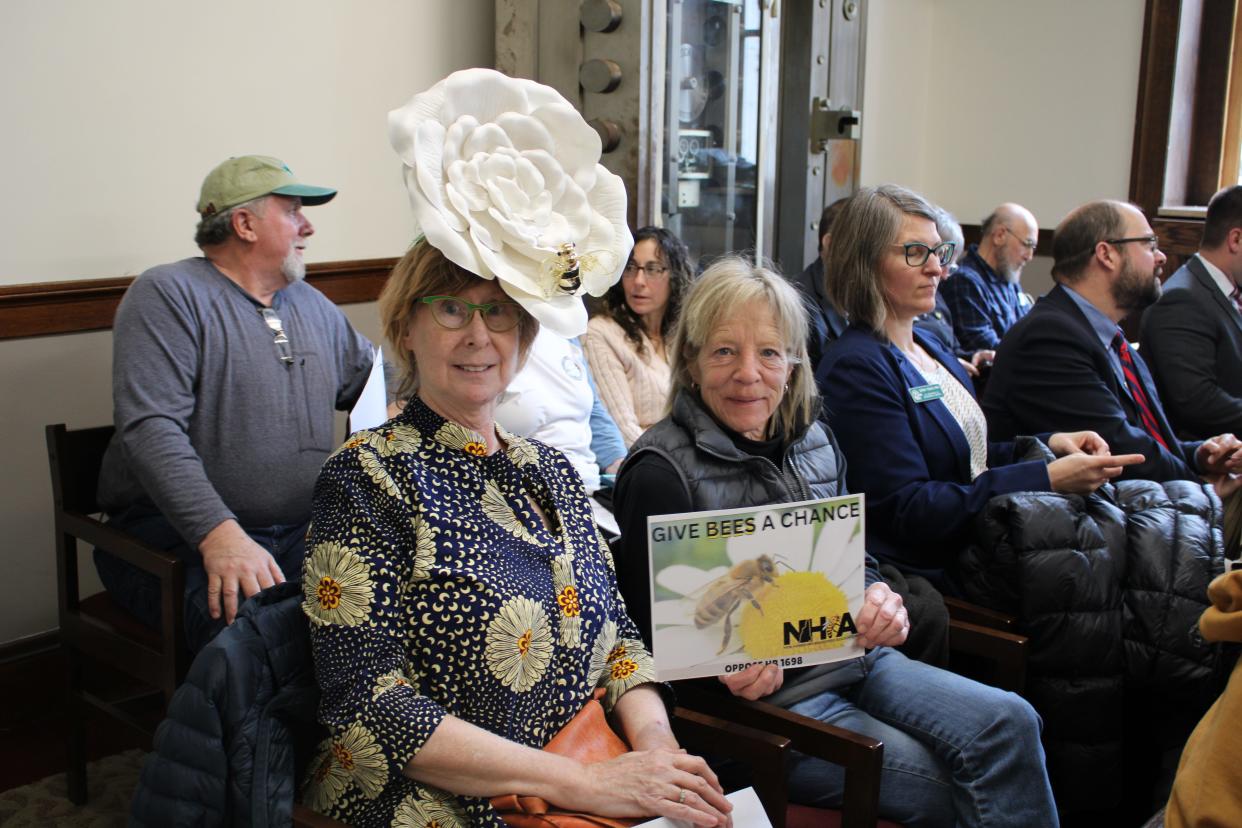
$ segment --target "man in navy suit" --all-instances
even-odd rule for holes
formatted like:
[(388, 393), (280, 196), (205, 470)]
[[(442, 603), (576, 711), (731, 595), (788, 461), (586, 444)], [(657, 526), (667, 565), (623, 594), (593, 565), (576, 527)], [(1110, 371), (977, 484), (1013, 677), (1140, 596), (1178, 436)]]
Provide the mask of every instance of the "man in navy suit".
[(1147, 220), (1135, 206), (1115, 201), (1096, 201), (1075, 209), (1058, 225), (1053, 244), (1055, 288), (1009, 331), (1000, 346), (982, 404), (992, 439), (1011, 439), (1018, 434), (1090, 429), (1102, 436), (1114, 454), (1143, 454), (1145, 462), (1127, 467), (1121, 477), (1163, 481), (1208, 478), (1223, 498), (1242, 487), (1242, 445), (1233, 434), (1221, 434), (1202, 441), (1179, 441), (1166, 417), (1157, 390), (1144, 361), (1117, 327), (1124, 316), (1153, 304), (1160, 296), (1159, 270), (1166, 259)]
[(1142, 353), (1152, 369), (1169, 418), (1180, 435), (1200, 439), (1223, 432), (1242, 433), (1242, 287), (1242, 186), (1233, 186), (1219, 192), (1209, 204), (1199, 252), (1165, 282), (1161, 299), (1145, 312), (1142, 329)]

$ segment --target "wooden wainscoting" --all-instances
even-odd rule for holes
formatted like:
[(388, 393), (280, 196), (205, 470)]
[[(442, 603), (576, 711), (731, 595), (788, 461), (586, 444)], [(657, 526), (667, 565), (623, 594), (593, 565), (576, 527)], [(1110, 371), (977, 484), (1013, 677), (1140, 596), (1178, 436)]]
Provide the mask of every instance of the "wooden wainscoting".
[[(0, 286), (0, 340), (110, 329), (118, 304), (134, 277), (121, 277)], [(308, 264), (306, 280), (338, 305), (375, 301), (396, 261), (393, 257)]]

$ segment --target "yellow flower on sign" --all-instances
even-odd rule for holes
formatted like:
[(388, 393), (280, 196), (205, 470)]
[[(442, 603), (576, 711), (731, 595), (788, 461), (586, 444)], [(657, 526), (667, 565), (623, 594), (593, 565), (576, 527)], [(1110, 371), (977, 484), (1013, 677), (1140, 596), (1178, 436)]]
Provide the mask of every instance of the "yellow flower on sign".
[[(846, 596), (838, 586), (832, 583), (820, 572), (788, 572), (778, 576), (773, 587), (764, 593), (761, 612), (748, 603), (742, 606), (738, 630), (748, 656), (757, 659), (768, 659), (838, 648), (852, 639), (855, 631)], [(790, 619), (798, 619), (796, 631), (789, 630)]]
[(490, 670), (502, 684), (518, 694), (528, 691), (542, 678), (552, 657), (553, 644), (548, 617), (540, 604), (523, 596), (516, 596), (506, 603), (487, 626), (485, 655)]
[(356, 626), (366, 618), (373, 598), (374, 589), (367, 563), (349, 548), (336, 543), (328, 542), (316, 546), (306, 561), (303, 574), (304, 611), (312, 623), (320, 625), (329, 624)]

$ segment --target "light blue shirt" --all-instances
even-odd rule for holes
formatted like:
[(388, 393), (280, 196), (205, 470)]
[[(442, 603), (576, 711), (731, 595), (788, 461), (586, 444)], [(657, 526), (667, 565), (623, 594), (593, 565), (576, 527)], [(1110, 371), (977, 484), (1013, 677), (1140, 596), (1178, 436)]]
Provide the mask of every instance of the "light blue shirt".
[(1111, 345), (1119, 329), (1118, 325), (1090, 302), (1067, 285), (1063, 284), (1061, 286), (1084, 314), (1103, 345), (1115, 374), (1123, 388), (1129, 387), (1125, 380), (1119, 355)]

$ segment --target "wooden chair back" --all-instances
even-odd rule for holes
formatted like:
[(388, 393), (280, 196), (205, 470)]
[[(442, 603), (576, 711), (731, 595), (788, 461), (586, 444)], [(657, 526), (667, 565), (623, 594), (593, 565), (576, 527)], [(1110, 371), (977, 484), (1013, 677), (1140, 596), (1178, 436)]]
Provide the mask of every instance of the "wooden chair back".
[[(85, 733), (89, 711), (99, 710), (149, 737), (187, 669), (189, 661), (182, 621), (185, 565), (175, 557), (147, 546), (135, 537), (111, 527), (99, 517), (96, 491), (102, 460), (114, 432), (113, 426), (73, 430), (59, 423), (45, 427), (53, 495), (60, 637), (67, 661), (69, 718), (68, 769), (70, 799), (77, 804), (86, 802)], [(160, 582), (162, 630), (150, 630), (118, 606), (106, 592), (82, 598), (79, 577), (79, 540), (89, 548), (98, 547), (153, 575)], [(118, 696), (112, 687), (100, 692), (89, 680), (86, 662), (99, 663), (132, 679), (147, 691), (130, 688)]]

